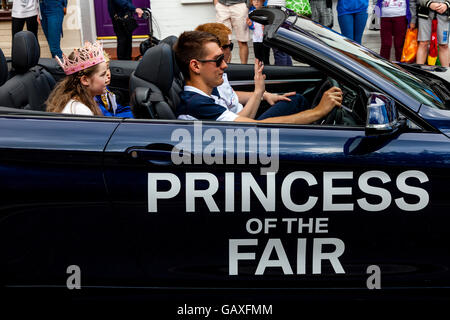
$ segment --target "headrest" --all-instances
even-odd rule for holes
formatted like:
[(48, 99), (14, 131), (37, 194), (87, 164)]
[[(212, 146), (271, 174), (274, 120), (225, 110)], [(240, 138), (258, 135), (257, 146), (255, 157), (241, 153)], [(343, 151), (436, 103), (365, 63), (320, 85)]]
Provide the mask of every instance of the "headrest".
[(182, 73), (178, 66), (176, 62), (175, 55), (173, 48), (178, 39), (177, 37), (172, 35), (161, 40), (160, 43), (165, 43), (169, 45), (172, 50), (173, 59), (173, 63), (174, 73), (176, 76)]
[(23, 73), (27, 71), (38, 63), (40, 56), (40, 49), (39, 44), (35, 36), (32, 32), (28, 31), (20, 31), (14, 35), (12, 49), (12, 65), (16, 72)]
[(165, 43), (162, 43), (147, 50), (137, 67), (134, 75), (139, 78), (154, 84), (166, 95), (167, 95), (172, 85), (173, 79), (173, 64), (172, 51), (169, 45)]
[(6, 59), (1, 48), (0, 49), (0, 86), (4, 84), (7, 81), (8, 77), (8, 68)]
[(160, 43), (164, 43), (168, 44), (172, 49), (175, 43), (176, 43), (178, 39), (177, 37), (172, 35), (173, 36), (169, 36), (161, 40)]

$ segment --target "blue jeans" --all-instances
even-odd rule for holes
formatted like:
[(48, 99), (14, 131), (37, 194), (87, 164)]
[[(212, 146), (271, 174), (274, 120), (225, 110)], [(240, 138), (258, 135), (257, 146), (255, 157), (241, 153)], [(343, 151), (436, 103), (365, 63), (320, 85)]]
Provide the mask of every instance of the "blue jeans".
[(290, 56), (282, 51), (279, 50), (275, 48), (273, 48), (274, 57), (275, 65), (280, 66), (292, 66), (292, 60)]
[(47, 39), (52, 57), (58, 56), (58, 57), (62, 58), (62, 51), (60, 45), (61, 36), (62, 32), (62, 25), (64, 17), (64, 8), (62, 0), (40, 0), (40, 8), (42, 16), (41, 22), (42, 28)]
[(308, 101), (300, 94), (297, 94), (289, 97), (292, 101), (282, 101), (278, 102), (272, 106), (260, 116), (256, 120), (262, 120), (267, 118), (283, 116), (294, 114), (305, 110), (310, 109), (310, 105)]
[(362, 37), (367, 21), (368, 15), (366, 11), (355, 13), (342, 15), (338, 16), (339, 26), (340, 26), (342, 35), (355, 41), (356, 42), (361, 44)]

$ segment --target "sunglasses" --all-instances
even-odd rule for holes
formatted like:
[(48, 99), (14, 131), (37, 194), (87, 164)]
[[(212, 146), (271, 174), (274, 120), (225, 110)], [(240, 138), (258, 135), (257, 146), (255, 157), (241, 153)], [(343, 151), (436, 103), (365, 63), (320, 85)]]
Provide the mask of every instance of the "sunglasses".
[(228, 48), (230, 48), (230, 52), (231, 50), (232, 52), (234, 45), (231, 41), (229, 44), (222, 46), (222, 50), (223, 48), (224, 50)]
[(223, 61), (224, 61), (224, 54), (222, 54), (215, 59), (206, 60), (200, 59), (196, 59), (197, 61), (202, 62), (214, 62), (216, 63), (216, 67), (220, 67), (221, 66)]

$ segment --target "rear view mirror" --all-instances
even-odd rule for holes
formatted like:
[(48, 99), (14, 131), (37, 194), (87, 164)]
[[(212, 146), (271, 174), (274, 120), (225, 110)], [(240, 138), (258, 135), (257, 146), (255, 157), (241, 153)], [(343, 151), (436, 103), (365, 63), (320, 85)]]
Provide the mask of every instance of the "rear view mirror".
[(400, 127), (401, 123), (399, 119), (399, 115), (394, 100), (380, 93), (371, 93), (368, 100), (367, 107), (367, 119), (365, 129), (367, 135), (378, 135), (382, 134), (391, 133), (395, 131)]

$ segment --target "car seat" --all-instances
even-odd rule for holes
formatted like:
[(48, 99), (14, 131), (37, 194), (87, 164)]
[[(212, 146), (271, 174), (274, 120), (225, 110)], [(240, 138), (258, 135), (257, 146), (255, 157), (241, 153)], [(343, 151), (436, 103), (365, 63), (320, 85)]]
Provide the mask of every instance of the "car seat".
[(40, 48), (37, 40), (33, 33), (26, 31), (22, 31), (15, 34), (12, 47), (12, 61), (13, 75), (0, 89), (0, 99), (2, 106), (15, 108), (26, 109), (41, 111), (45, 111), (45, 103), (55, 84), (53, 76), (42, 67), (37, 65), (40, 57)]
[(0, 86), (1, 86), (7, 81), (8, 77), (8, 68), (7, 61), (5, 57), (1, 48), (0, 49)]
[(145, 53), (134, 73), (130, 77), (131, 106), (135, 117), (140, 118), (175, 119), (176, 108), (180, 102), (179, 96), (183, 89), (183, 80), (180, 78), (181, 74), (175, 62), (172, 48), (173, 42), (177, 42), (174, 36), (161, 40), (160, 44), (149, 49)]
[(180, 102), (179, 94), (183, 91), (184, 85), (184, 78), (177, 64), (174, 51), (173, 52), (173, 48), (178, 39), (176, 36), (169, 36), (162, 40), (161, 39), (161, 43), (167, 43), (170, 47), (172, 52), (173, 74), (174, 78), (173, 81), (172, 90), (170, 90), (169, 94), (171, 94), (171, 99), (174, 103), (177, 107)]

